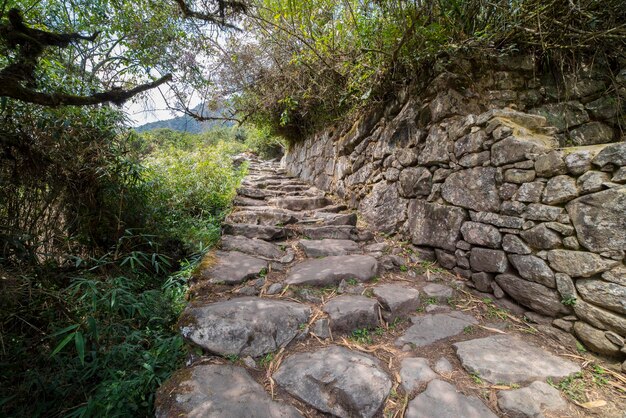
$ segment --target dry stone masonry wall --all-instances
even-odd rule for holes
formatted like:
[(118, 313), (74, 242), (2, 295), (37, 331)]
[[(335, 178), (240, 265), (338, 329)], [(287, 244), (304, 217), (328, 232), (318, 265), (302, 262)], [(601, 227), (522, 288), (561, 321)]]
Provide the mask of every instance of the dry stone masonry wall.
[(624, 356), (626, 331), (626, 144), (623, 132), (626, 97), (626, 65), (613, 81), (612, 90), (603, 74), (586, 69), (565, 77), (561, 83), (537, 74), (533, 61), (527, 57), (491, 60), (491, 71), (485, 71), (485, 65), (461, 61), (446, 69), (419, 95), (403, 93), (383, 110), (369, 113), (345, 130), (329, 129), (292, 146), (283, 162), (288, 171), (346, 199), (371, 229), (409, 239), (420, 253), (433, 256), (444, 267), (469, 280), (477, 290), (512, 299), (540, 314), (554, 318), (553, 325), (575, 334), (593, 351), (616, 357)]

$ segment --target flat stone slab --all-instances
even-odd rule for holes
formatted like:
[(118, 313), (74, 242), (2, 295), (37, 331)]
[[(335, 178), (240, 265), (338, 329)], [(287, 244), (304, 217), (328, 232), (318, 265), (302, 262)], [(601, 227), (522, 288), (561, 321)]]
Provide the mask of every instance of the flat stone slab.
[(572, 374), (580, 371), (580, 367), (574, 363), (563, 359), (535, 346), (529, 344), (516, 337), (505, 335), (496, 335), (488, 337), (461, 342), (452, 344), (463, 366), (468, 372), (477, 374), (482, 379), (492, 383), (529, 383), (536, 380), (545, 380), (549, 378), (553, 380), (558, 381)]
[(436, 283), (432, 283), (427, 285), (422, 289), (426, 299), (434, 299), (439, 302), (445, 303), (450, 298), (454, 295), (454, 290), (447, 286), (440, 284)]
[(405, 344), (411, 344), (417, 347), (422, 347), (443, 339), (459, 334), (468, 326), (477, 324), (477, 320), (472, 316), (456, 311), (448, 313), (430, 314), (422, 316), (411, 317), (412, 326), (406, 330), (404, 334), (396, 340), (395, 345), (402, 346)]
[(514, 417), (529, 417), (527, 418), (544, 417), (543, 412), (564, 409), (567, 405), (566, 401), (562, 398), (559, 391), (545, 382), (537, 381), (524, 388), (507, 391), (498, 391), (498, 407), (509, 416)]
[(281, 250), (279, 247), (263, 240), (252, 238), (248, 238), (244, 236), (225, 235), (222, 236), (220, 246), (225, 250), (237, 251), (270, 260), (277, 261), (283, 258), (286, 254), (286, 252)]
[(301, 285), (313, 285), (322, 286), (338, 284), (342, 280), (356, 279), (357, 281), (364, 282), (375, 277), (378, 270), (378, 263), (374, 257), (363, 255), (348, 255), (346, 256), (333, 256), (317, 259), (305, 261), (293, 267), (289, 272), (286, 281), (287, 284)]
[(244, 236), (248, 238), (256, 238), (268, 241), (280, 240), (285, 238), (286, 234), (284, 229), (280, 227), (262, 225), (244, 224), (223, 224), (223, 234)]
[(293, 406), (274, 402), (264, 388), (253, 379), (245, 369), (231, 365), (212, 365), (200, 365), (178, 371), (158, 389), (156, 400), (156, 418), (202, 417), (213, 418), (236, 417), (300, 418), (303, 417)]
[(325, 239), (343, 239), (357, 241), (366, 241), (372, 239), (373, 235), (370, 231), (359, 231), (356, 227), (347, 225), (338, 225), (336, 226), (304, 226), (299, 229), (302, 235), (314, 240)]
[(254, 278), (257, 275), (264, 269), (268, 268), (268, 262), (258, 258), (236, 251), (217, 251), (207, 256), (214, 258), (215, 262), (212, 266), (201, 270), (200, 277), (209, 280), (213, 283), (238, 284), (248, 279)]
[(466, 396), (458, 392), (454, 386), (449, 383), (439, 380), (432, 380), (428, 385), (427, 389), (409, 403), (405, 416), (407, 418), (498, 418), (480, 399), (474, 396)]
[(332, 330), (338, 332), (350, 332), (357, 329), (365, 328), (369, 329), (374, 328), (379, 324), (377, 312), (378, 303), (375, 299), (371, 299), (364, 296), (344, 295), (332, 299), (324, 305), (323, 310), (330, 316), (330, 325)]
[(232, 223), (238, 223), (259, 225), (278, 226), (295, 223), (299, 220), (291, 213), (278, 210), (251, 210), (252, 207), (244, 210), (231, 213), (227, 218), (227, 222)]
[(396, 318), (409, 313), (414, 313), (420, 304), (420, 292), (416, 289), (405, 286), (394, 284), (383, 284), (373, 288), (373, 294), (380, 303), (383, 308), (388, 312), (385, 319), (390, 322)]
[(426, 358), (404, 358), (401, 363), (400, 375), (403, 389), (404, 389), (406, 393), (410, 393), (421, 385), (437, 378), (438, 376), (430, 367)]
[(360, 249), (357, 243), (351, 240), (330, 239), (314, 240), (307, 240), (303, 239), (298, 241), (298, 244), (309, 258), (317, 257), (334, 256), (346, 255), (359, 253)]
[(260, 199), (256, 199), (243, 196), (236, 196), (233, 201), (233, 205), (236, 206), (240, 206), (244, 207), (251, 206), (263, 206), (267, 205), (267, 201)]
[(313, 214), (313, 218), (322, 225), (343, 225), (356, 226), (357, 222), (357, 213), (351, 213), (347, 214), (337, 213), (316, 212)]
[(257, 357), (276, 350), (288, 344), (298, 333), (300, 325), (307, 323), (310, 313), (310, 308), (299, 303), (254, 297), (242, 297), (201, 306), (188, 306), (183, 313), (179, 322), (181, 333), (188, 340), (213, 353), (221, 355), (232, 355)]
[(342, 418), (355, 417), (369, 418), (375, 416), (381, 409), (393, 383), (382, 369), (378, 360), (368, 355), (336, 346), (330, 346), (314, 352), (293, 354), (285, 359), (273, 377), (278, 384), (292, 395), (319, 410)]
[(297, 211), (309, 210), (321, 208), (332, 204), (332, 201), (324, 197), (307, 197), (294, 196), (290, 197), (274, 198), (269, 200), (269, 204), (285, 209)]

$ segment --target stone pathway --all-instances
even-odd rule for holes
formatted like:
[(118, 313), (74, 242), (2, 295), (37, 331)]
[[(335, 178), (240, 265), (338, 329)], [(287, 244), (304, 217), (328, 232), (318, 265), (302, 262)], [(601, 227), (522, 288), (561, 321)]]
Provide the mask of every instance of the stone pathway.
[[(194, 348), (187, 367), (178, 371), (158, 390), (156, 417), (398, 417), (585, 416), (586, 410), (567, 401), (550, 383), (566, 382), (582, 370), (570, 335), (553, 328), (546, 334), (481, 296), (472, 295), (460, 280), (416, 255), (407, 244), (394, 242), (357, 227), (357, 217), (346, 206), (303, 182), (286, 175), (275, 162), (250, 161), (249, 174), (239, 190), (233, 213), (227, 219), (220, 249), (208, 254), (195, 275), (190, 292), (192, 300), (179, 320), (180, 332)], [(607, 405), (600, 415), (621, 417), (624, 401), (606, 399)]]

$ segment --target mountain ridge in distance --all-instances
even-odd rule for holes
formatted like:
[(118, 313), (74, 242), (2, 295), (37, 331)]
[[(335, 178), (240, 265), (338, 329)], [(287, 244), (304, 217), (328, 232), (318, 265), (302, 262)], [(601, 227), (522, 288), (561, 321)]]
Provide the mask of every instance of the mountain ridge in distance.
[[(206, 121), (199, 121), (188, 115), (183, 115), (176, 117), (147, 123), (133, 128), (138, 132), (145, 132), (157, 129), (170, 129), (176, 131), (191, 133), (201, 133), (210, 130), (212, 127), (220, 125), (225, 126), (231, 126), (235, 123), (231, 121), (212, 120)], [(200, 114), (206, 117), (221, 117), (225, 109), (219, 109), (214, 111), (205, 109), (203, 110), (203, 105), (201, 104), (192, 109), (192, 112)]]

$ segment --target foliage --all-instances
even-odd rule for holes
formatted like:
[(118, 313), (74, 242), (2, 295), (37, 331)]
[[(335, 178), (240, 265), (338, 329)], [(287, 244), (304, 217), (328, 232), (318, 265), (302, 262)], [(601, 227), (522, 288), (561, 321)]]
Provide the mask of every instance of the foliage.
[(2, 113), (0, 168), (0, 255), (0, 409), (1, 416), (152, 416), (155, 389), (181, 364), (186, 351), (174, 325), (185, 303), (186, 281), (200, 256), (219, 235), (219, 226), (245, 168), (233, 170), (230, 156), (246, 148), (230, 129), (194, 136), (164, 132), (144, 138), (125, 128), (123, 114), (109, 107), (48, 109), (9, 101)]
[(224, 82), (231, 91), (237, 85), (240, 92), (236, 106), (258, 123), (271, 127), (272, 131), (297, 141), (302, 134), (330, 124), (353, 111), (385, 101), (401, 86), (429, 79), (439, 59), (445, 56), (459, 56), (480, 57), (487, 53), (503, 54), (522, 51), (535, 53), (549, 61), (554, 58), (600, 54), (605, 61), (621, 55), (626, 42), (626, 13), (621, 0), (596, 1), (588, 0), (575, 1), (505, 0), (488, 1), (484, 0), (386, 0), (377, 2), (314, 0), (297, 1), (258, 0), (246, 20), (246, 27), (254, 36), (233, 37), (228, 45)]

